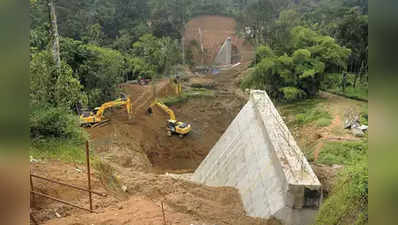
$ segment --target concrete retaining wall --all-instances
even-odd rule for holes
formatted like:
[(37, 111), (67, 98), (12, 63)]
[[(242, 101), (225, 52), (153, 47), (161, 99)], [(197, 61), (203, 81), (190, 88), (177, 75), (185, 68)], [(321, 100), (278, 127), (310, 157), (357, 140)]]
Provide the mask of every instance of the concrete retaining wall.
[(239, 190), (246, 211), (249, 216), (267, 218), (273, 216), (279, 219), (287, 225), (308, 225), (312, 222), (322, 200), (321, 185), (282, 119), (266, 93), (262, 91), (252, 91), (250, 99), (219, 140), (194, 174), (191, 180), (211, 186), (231, 186)]
[(215, 64), (218, 65), (231, 65), (232, 61), (232, 41), (231, 37), (228, 37), (220, 49), (215, 59)]

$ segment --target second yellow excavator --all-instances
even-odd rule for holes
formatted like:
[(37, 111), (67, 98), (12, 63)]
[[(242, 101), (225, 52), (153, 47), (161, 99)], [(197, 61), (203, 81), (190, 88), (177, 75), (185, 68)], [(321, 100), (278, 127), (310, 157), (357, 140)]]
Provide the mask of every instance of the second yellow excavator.
[(95, 127), (106, 124), (106, 123), (110, 120), (105, 118), (103, 114), (104, 114), (105, 110), (109, 108), (121, 106), (125, 106), (128, 114), (129, 118), (130, 119), (132, 112), (132, 102), (130, 97), (125, 94), (121, 93), (121, 97), (113, 101), (107, 102), (103, 104), (99, 107), (95, 108), (94, 111), (82, 112), (80, 116), (80, 125), (84, 127)]
[(148, 114), (152, 114), (153, 110), (152, 111), (152, 107), (156, 105), (169, 115), (170, 119), (167, 122), (167, 132), (168, 136), (172, 136), (173, 134), (177, 134), (181, 138), (182, 138), (187, 135), (191, 132), (191, 125), (186, 123), (177, 121), (174, 112), (163, 103), (158, 100), (155, 100), (150, 106), (147, 110)]

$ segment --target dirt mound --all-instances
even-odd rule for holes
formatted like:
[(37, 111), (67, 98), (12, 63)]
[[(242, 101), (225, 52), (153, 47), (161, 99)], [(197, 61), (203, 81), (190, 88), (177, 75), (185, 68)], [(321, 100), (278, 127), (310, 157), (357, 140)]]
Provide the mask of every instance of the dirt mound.
[[(192, 20), (186, 25), (184, 34), (185, 38), (185, 42), (187, 49), (191, 49), (193, 52), (194, 61), (200, 64), (212, 64), (221, 46), (228, 37), (231, 37), (232, 41), (232, 46), (236, 54), (238, 54), (242, 62), (248, 62), (252, 57), (253, 53), (253, 49), (250, 44), (236, 35), (236, 22), (233, 18), (220, 16), (200, 16)], [(205, 56), (202, 60), (201, 43), (203, 44), (203, 49)]]
[(144, 173), (131, 173), (129, 179), (125, 180), (128, 188), (127, 192), (132, 196), (129, 200), (108, 208), (104, 212), (97, 214), (91, 214), (68, 217), (69, 218), (51, 220), (45, 224), (51, 225), (62, 224), (62, 225), (73, 224), (102, 224), (106, 225), (115, 224), (126, 224), (130, 223), (139, 224), (163, 224), (163, 219), (161, 207), (161, 202), (164, 202), (165, 216), (168, 224), (239, 224), (244, 225), (265, 224), (279, 224), (275, 222), (248, 217), (246, 216), (237, 190), (230, 188), (216, 188), (208, 187), (176, 179), (166, 176), (156, 176)]

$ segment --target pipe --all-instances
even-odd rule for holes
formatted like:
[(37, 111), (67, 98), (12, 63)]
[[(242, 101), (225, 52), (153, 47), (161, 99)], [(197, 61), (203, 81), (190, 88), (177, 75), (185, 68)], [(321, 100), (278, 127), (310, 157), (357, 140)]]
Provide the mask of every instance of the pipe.
[(56, 201), (64, 204), (67, 205), (83, 210), (90, 212), (94, 212), (93, 210), (87, 209), (71, 203), (58, 199), (48, 195), (33, 191), (31, 191), (31, 193), (36, 195), (50, 199), (54, 201)]
[[(104, 193), (101, 193), (89, 190), (79, 187), (69, 184), (64, 183), (57, 181), (46, 178), (31, 174), (31, 178), (32, 177), (40, 179), (53, 183), (66, 186), (74, 189), (87, 192), (91, 192), (92, 193), (100, 196), (105, 197), (108, 195)], [(33, 186), (31, 185), (32, 190), (33, 190)]]

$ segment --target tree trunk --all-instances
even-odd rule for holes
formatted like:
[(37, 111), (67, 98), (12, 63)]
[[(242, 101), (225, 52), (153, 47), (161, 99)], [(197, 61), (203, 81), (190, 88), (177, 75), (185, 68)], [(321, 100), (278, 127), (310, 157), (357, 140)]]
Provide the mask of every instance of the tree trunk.
[(51, 39), (51, 50), (53, 57), (55, 63), (57, 68), (59, 69), (61, 65), (60, 54), (59, 36), (58, 31), (56, 14), (55, 9), (55, 5), (54, 0), (47, 0), (49, 12), (49, 16), (51, 25), (50, 29)]
[(355, 75), (353, 87), (356, 88), (357, 84), (358, 76), (359, 78), (359, 73), (356, 73)]
[(344, 94), (345, 92), (346, 82), (346, 78), (347, 74), (344, 70), (342, 76), (343, 77), (342, 80), (342, 90)]

